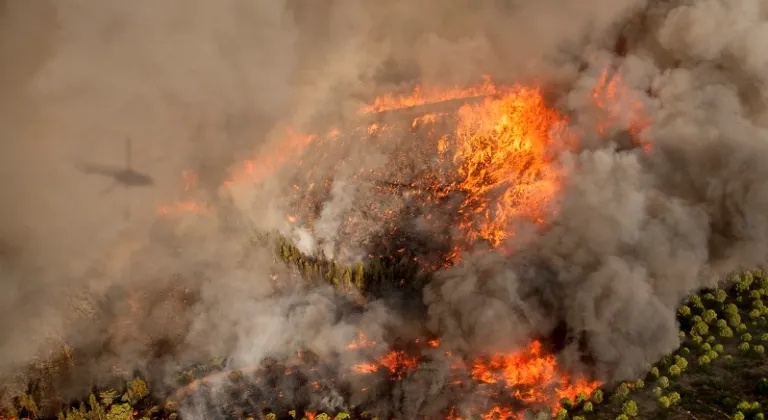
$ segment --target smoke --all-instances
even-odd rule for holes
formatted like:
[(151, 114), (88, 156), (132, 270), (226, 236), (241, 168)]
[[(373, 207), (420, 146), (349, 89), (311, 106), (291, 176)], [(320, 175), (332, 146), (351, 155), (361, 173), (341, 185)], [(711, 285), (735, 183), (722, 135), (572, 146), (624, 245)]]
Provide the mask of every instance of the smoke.
[[(558, 168), (563, 183), (543, 230), (516, 220), (515, 234), (502, 248), (519, 250), (510, 256), (478, 246), (456, 266), (439, 271), (425, 290), (426, 327), (449, 347), (464, 353), (515, 350), (537, 336), (551, 336), (565, 323), (567, 331), (561, 357), (574, 370), (587, 370), (602, 381), (629, 378), (679, 344), (674, 310), (682, 298), (735, 270), (764, 264), (768, 242), (768, 173), (761, 161), (768, 155), (764, 37), (768, 7), (758, 0), (676, 2), (607, 1), (483, 1), (365, 2), (346, 0), (312, 3), (294, 1), (140, 2), (2, 2), (0, 99), (2, 175), (0, 221), (0, 321), (0, 374), (10, 373), (63, 341), (95, 359), (70, 386), (73, 396), (116, 367), (143, 370), (168, 386), (173, 372), (190, 363), (225, 355), (232, 369), (256, 366), (268, 359), (291, 356), (300, 346), (329, 359), (336, 375), (360, 360), (346, 360), (341, 351), (362, 328), (378, 343), (372, 354), (390, 345), (389, 327), (403, 336), (415, 335), (422, 322), (405, 323), (382, 301), (356, 310), (329, 289), (304, 285), (276, 263), (272, 254), (252, 244), (252, 230), (280, 230), (308, 251), (319, 250), (346, 260), (367, 254), (371, 238), (389, 233), (393, 226), (368, 212), (371, 202), (403, 215), (398, 227), (434, 238), (437, 232), (423, 232), (424, 214), (408, 220), (409, 195), (380, 197), (380, 185), (433, 164), (433, 157), (403, 154), (401, 148), (417, 140), (404, 134), (376, 143), (324, 147), (310, 165), (293, 159), (257, 186), (240, 184), (219, 190), (232, 163), (271, 150), (291, 152), (280, 143), (286, 124), (304, 131), (357, 125), (356, 108), (373, 95), (414, 85), (470, 83), (487, 73), (504, 82), (532, 82), (552, 87), (558, 108), (570, 114), (572, 130), (580, 132), (580, 148), (560, 154)], [(363, 404), (409, 418), (437, 413), (470, 397), (446, 394), (446, 363), (438, 353), (402, 384), (390, 385), (380, 377), (365, 380), (370, 392), (329, 389), (324, 405)], [(294, 180), (331, 181), (330, 199), (322, 204), (313, 230), (288, 224)], [(594, 130), (593, 88), (606, 68), (620, 76), (626, 92), (616, 103), (616, 124), (607, 141)], [(157, 220), (157, 207), (184, 195), (186, 168), (200, 175), (200, 193), (216, 211), (215, 217)], [(108, 177), (88, 176), (76, 170), (75, 161), (123, 167), (125, 138), (133, 139), (132, 166), (155, 179), (152, 188), (124, 188)], [(642, 103), (650, 122), (642, 134), (651, 152), (625, 148), (637, 102)], [(360, 165), (391, 170), (391, 178), (367, 178), (355, 170)]]
[[(713, 287), (730, 272), (766, 263), (765, 190), (760, 162), (766, 154), (765, 106), (765, 74), (753, 71), (761, 60), (753, 36), (766, 22), (758, 2), (729, 3), (704, 1), (691, 4), (658, 4), (646, 11), (643, 24), (627, 30), (630, 46), (626, 57), (615, 57), (605, 51), (586, 58), (594, 69), (586, 69), (567, 98), (582, 126), (588, 129), (590, 114), (580, 114), (577, 106), (588, 103), (596, 73), (608, 63), (651, 111), (652, 124), (645, 133), (653, 151), (648, 154), (621, 151), (616, 144), (597, 146), (586, 136), (585, 150), (562, 155), (564, 192), (558, 199), (550, 228), (522, 245), (534, 258), (526, 260), (519, 257), (503, 260), (482, 255), (440, 273), (425, 294), (434, 330), (469, 348), (490, 346), (511, 349), (534, 336), (552, 334), (558, 321), (568, 323), (571, 341), (585, 340), (573, 358), (593, 357), (597, 376), (604, 380), (629, 379), (679, 345), (675, 312), (682, 298), (703, 287)], [(727, 22), (735, 29), (717, 38), (706, 29)], [(531, 288), (540, 289), (533, 293), (519, 292)], [(519, 248), (514, 238), (509, 247)]]

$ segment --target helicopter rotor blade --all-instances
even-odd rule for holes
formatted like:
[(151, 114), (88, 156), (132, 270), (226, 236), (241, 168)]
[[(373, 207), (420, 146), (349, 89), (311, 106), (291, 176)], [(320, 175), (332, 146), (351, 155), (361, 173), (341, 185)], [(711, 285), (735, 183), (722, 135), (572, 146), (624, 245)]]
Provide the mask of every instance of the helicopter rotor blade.
[(126, 149), (125, 148), (126, 154), (126, 170), (130, 171), (132, 168), (132, 157), (131, 153), (132, 151), (132, 147), (131, 138), (127, 136), (125, 145)]

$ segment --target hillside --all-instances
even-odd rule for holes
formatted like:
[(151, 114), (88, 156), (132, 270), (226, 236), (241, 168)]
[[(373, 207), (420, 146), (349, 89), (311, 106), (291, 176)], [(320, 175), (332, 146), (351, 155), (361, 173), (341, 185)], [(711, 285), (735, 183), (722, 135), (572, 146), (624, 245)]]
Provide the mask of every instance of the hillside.
[[(682, 341), (679, 349), (648, 368), (647, 374), (634, 380), (617, 384), (605, 384), (588, 395), (582, 392), (571, 399), (563, 399), (558, 410), (551, 414), (557, 419), (623, 419), (634, 418), (687, 419), (763, 419), (763, 405), (768, 404), (768, 368), (765, 362), (765, 347), (768, 343), (768, 307), (764, 304), (768, 294), (768, 273), (759, 270), (738, 275), (727, 289), (703, 290), (682, 304), (678, 312)], [(53, 376), (78, 367), (75, 354), (66, 354), (60, 359), (36, 368), (38, 381), (31, 383), (26, 391), (12, 397), (12, 406), (4, 408), (3, 419), (39, 419), (54, 418), (71, 420), (92, 419), (182, 419), (177, 408), (201, 403), (231, 419), (319, 419), (371, 418), (376, 415), (354, 406), (342, 411), (318, 412), (309, 407), (305, 398), (282, 396), (276, 385), (296, 361), (274, 360), (246, 370), (227, 370), (223, 360), (200, 364), (178, 374), (176, 392), (153, 392), (154, 384), (137, 377), (118, 389), (94, 388), (90, 396), (80, 401), (51, 401), (45, 390)], [(351, 267), (303, 255), (287, 240), (270, 241), (280, 259), (309, 282), (327, 282), (357, 305), (365, 305), (365, 296), (384, 295), (388, 290), (401, 289), (407, 293), (417, 293), (429, 276), (416, 266), (391, 261), (379, 261), (365, 266), (361, 263)], [(548, 410), (514, 412), (498, 405), (484, 414), (482, 418), (548, 418)], [(412, 373), (406, 368), (396, 372), (373, 368), (395, 382)], [(321, 383), (307, 382), (308, 392), (323, 392)], [(299, 354), (300, 363), (312, 363), (311, 357)], [(269, 394), (265, 383), (273, 383), (276, 394)], [(58, 416), (49, 413), (54, 406), (60, 407)], [(445, 418), (459, 418), (453, 413), (445, 413)]]

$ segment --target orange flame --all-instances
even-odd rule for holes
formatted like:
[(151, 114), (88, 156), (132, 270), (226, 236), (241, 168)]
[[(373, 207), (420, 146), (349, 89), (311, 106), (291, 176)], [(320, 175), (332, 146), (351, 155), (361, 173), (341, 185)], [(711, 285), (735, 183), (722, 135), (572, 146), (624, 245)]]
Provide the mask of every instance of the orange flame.
[(497, 406), (488, 411), (480, 417), (485, 420), (502, 420), (512, 418), (519, 419), (523, 417), (516, 413), (514, 413), (511, 409), (503, 407)]
[(490, 76), (486, 76), (481, 84), (467, 88), (456, 86), (449, 88), (426, 88), (422, 86), (415, 87), (412, 93), (408, 95), (396, 96), (388, 93), (375, 99), (372, 103), (361, 108), (358, 112), (362, 114), (381, 112), (407, 108), (459, 99), (493, 95), (498, 94), (500, 90), (493, 82)]
[[(545, 223), (549, 208), (561, 187), (561, 174), (555, 158), (561, 147), (555, 137), (566, 132), (567, 118), (548, 106), (539, 89), (524, 87), (498, 87), (489, 79), (471, 88), (430, 89), (418, 87), (409, 96), (384, 95), (362, 109), (361, 113), (379, 112), (472, 97), (489, 96), (482, 101), (463, 105), (455, 114), (456, 126), (452, 133), (433, 137), (436, 152), (441, 162), (454, 164), (447, 186), (435, 186), (436, 181), (412, 183), (408, 186), (427, 192), (427, 202), (454, 190), (463, 194), (463, 201), (459, 209), (462, 229), (468, 242), (484, 240), (501, 249), (505, 240), (514, 235), (513, 221), (528, 220), (538, 224)], [(554, 355), (546, 354), (538, 341), (532, 341), (527, 347), (519, 351), (468, 361), (458, 358), (450, 365), (455, 369), (468, 369), (473, 380), (499, 386), (520, 401), (533, 405), (545, 406), (557, 412), (563, 398), (574, 399), (581, 393), (590, 394), (600, 383), (567, 374), (561, 370)], [(650, 122), (642, 102), (632, 97), (617, 75), (610, 76), (606, 69), (592, 92), (594, 105), (603, 112), (596, 131), (604, 136), (624, 121), (635, 141), (648, 151), (650, 147), (642, 134)], [(255, 158), (244, 163), (242, 169), (233, 174), (227, 184), (240, 181), (259, 182), (300, 156), (316, 136), (289, 132), (286, 138)], [(397, 380), (418, 366), (418, 358), (402, 351), (390, 351), (375, 361), (354, 365), (352, 372), (371, 375), (383, 367)], [(519, 418), (521, 414), (503, 406), (483, 410), (482, 419)], [(426, 114), (406, 122), (413, 128), (435, 123), (444, 114)], [(376, 343), (361, 333), (346, 347), (351, 350), (373, 347)], [(392, 127), (374, 123), (363, 127), (358, 131), (373, 136), (380, 136)], [(447, 266), (458, 260), (465, 248), (456, 244), (445, 258)], [(341, 134), (334, 128), (324, 137), (335, 140)], [(425, 342), (430, 348), (440, 347), (437, 339)], [(453, 409), (446, 418), (461, 420)], [(173, 214), (172, 206), (161, 210), (161, 214)], [(285, 215), (289, 221), (296, 222), (296, 215)], [(307, 412), (307, 420), (314, 420), (314, 413)], [(317, 180), (318, 189), (324, 181)], [(297, 186), (299, 193), (307, 190)], [(313, 381), (312, 386), (317, 389), (318, 383)]]
[(203, 205), (195, 201), (189, 200), (181, 201), (173, 204), (160, 206), (157, 211), (159, 215), (165, 216), (182, 214), (183, 213), (191, 213), (201, 215), (209, 214), (210, 210)]
[(370, 347), (375, 345), (375, 341), (371, 341), (367, 339), (363, 332), (358, 333), (358, 339), (355, 340), (346, 347), (349, 349), (358, 349), (363, 348)]
[(632, 93), (624, 83), (617, 72), (610, 76), (607, 68), (602, 71), (599, 81), (593, 89), (592, 95), (595, 106), (603, 112), (596, 128), (599, 135), (605, 135), (612, 129), (616, 128), (621, 122), (622, 116), (626, 119), (626, 123), (635, 143), (643, 147), (646, 152), (650, 152), (651, 146), (643, 135), (644, 129), (650, 125), (651, 121), (644, 104), (639, 98), (633, 97)]
[(526, 348), (520, 351), (508, 354), (496, 354), (488, 360), (477, 360), (472, 367), (471, 374), (472, 378), (484, 383), (495, 384), (504, 381), (505, 385), (512, 391), (517, 399), (530, 404), (540, 404), (549, 406), (553, 411), (557, 411), (560, 407), (559, 401), (564, 398), (575, 399), (578, 394), (582, 392), (588, 395), (601, 384), (578, 377), (574, 380), (568, 375), (558, 370), (557, 361), (553, 355), (543, 354), (541, 344), (537, 341), (532, 341)]
[(375, 373), (381, 366), (386, 367), (395, 378), (396, 379), (401, 379), (407, 371), (415, 369), (418, 365), (418, 361), (416, 357), (409, 355), (402, 351), (396, 351), (394, 350), (389, 352), (381, 358), (375, 363), (364, 363), (353, 366), (352, 370), (357, 373), (366, 374)]
[[(290, 129), (286, 129), (286, 135), (282, 140), (260, 153), (256, 158), (244, 162), (239, 170), (235, 172), (229, 180), (225, 181), (225, 185), (229, 186), (236, 182), (247, 180), (254, 183), (258, 183), (264, 180), (270, 175), (283, 167), (290, 161), (299, 157), (303, 151), (317, 136), (309, 134), (300, 133)], [(335, 135), (333, 131), (328, 135)]]
[(512, 234), (508, 230), (510, 222), (516, 217), (526, 217), (535, 222), (541, 222), (547, 205), (559, 189), (558, 173), (553, 161), (551, 134), (565, 119), (556, 111), (547, 106), (539, 90), (519, 87), (500, 99), (487, 99), (481, 104), (465, 105), (459, 110), (456, 134), (457, 149), (454, 158), (461, 180), (455, 187), (468, 194), (461, 209), (465, 214), (464, 226), (470, 240), (482, 238), (497, 246)]

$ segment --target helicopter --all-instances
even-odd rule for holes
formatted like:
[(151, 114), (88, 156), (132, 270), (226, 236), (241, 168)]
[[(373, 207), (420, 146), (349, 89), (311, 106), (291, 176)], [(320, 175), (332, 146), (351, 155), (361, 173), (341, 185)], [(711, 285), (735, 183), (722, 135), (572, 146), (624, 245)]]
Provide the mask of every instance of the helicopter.
[(99, 175), (111, 178), (115, 182), (104, 191), (105, 193), (111, 190), (116, 186), (121, 185), (127, 188), (142, 187), (146, 187), (154, 185), (154, 178), (147, 174), (134, 170), (132, 164), (132, 143), (130, 138), (126, 138), (125, 147), (126, 158), (124, 167), (119, 167), (107, 165), (87, 163), (81, 163), (77, 165), (80, 172), (90, 175), (91, 174)]

